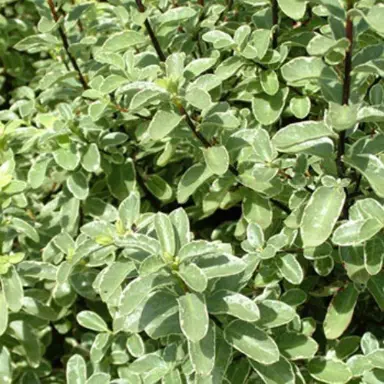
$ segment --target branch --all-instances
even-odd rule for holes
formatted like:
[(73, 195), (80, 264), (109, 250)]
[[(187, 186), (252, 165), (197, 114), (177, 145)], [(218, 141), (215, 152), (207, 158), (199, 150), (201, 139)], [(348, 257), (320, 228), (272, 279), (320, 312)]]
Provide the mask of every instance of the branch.
[[(89, 88), (87, 82), (80, 69), (80, 68), (77, 63), (75, 57), (71, 54), (68, 39), (65, 32), (64, 28), (61, 24), (58, 29), (64, 48), (69, 59), (73, 67), (78, 74), (80, 82), (85, 90)], [(53, 0), (47, 0), (52, 16), (55, 22), (58, 23), (60, 18), (56, 10), (54, 5)]]
[(272, 23), (275, 28), (276, 26), (276, 29), (274, 30), (272, 42), (272, 47), (273, 49), (277, 48), (278, 44), (278, 5), (277, 0), (272, 0)]
[[(148, 19), (146, 19), (144, 23), (145, 26), (148, 34), (151, 40), (153, 47), (154, 47), (159, 58), (162, 62), (166, 61), (166, 56), (163, 51), (157, 38), (154, 32)], [(139, 12), (144, 13), (146, 9), (141, 0), (136, 0), (136, 4)]]
[[(345, 35), (349, 42), (349, 47), (346, 53), (344, 64), (344, 79), (343, 88), (342, 105), (349, 105), (350, 90), (351, 80), (352, 60), (353, 38), (353, 24), (352, 20), (348, 14), (346, 22)], [(340, 134), (339, 139), (336, 163), (337, 161), (338, 174), (340, 178), (343, 178), (345, 174), (345, 167), (344, 163), (342, 159), (345, 152), (345, 148), (346, 132), (342, 131)], [(347, 12), (352, 8), (352, 0), (347, 0)]]

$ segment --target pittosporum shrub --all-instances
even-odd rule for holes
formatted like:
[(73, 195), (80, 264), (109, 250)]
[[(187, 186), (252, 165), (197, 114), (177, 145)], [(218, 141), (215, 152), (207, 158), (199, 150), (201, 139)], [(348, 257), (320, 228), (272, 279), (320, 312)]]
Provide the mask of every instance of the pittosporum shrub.
[(0, 383), (137, 384), (221, 384), (384, 383), (384, 87), (384, 6), (380, 0), (188, 0), (92, 0), (1, 0), (0, 5), (1, 110), (0, 115), (0, 245)]

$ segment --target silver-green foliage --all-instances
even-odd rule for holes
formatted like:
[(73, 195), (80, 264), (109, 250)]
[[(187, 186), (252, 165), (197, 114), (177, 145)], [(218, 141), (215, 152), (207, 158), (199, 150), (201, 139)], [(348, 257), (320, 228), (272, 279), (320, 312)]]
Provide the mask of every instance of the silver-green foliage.
[(219, 384), (384, 383), (384, 118), (384, 6), (380, 0), (46, 0), (0, 0), (0, 206), (0, 382), (27, 384)]

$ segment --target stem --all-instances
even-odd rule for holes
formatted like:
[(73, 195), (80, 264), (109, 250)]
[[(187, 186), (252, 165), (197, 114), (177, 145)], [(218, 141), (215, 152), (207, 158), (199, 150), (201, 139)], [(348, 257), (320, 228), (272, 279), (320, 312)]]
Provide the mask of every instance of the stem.
[[(85, 90), (89, 88), (87, 82), (80, 69), (80, 68), (77, 63), (75, 57), (71, 54), (68, 39), (65, 32), (64, 27), (60, 25), (58, 30), (65, 50), (68, 57), (73, 67), (78, 74), (80, 82)], [(54, 5), (53, 0), (47, 0), (52, 16), (55, 22), (58, 23), (59, 19), (59, 16), (56, 10)]]
[(232, 0), (228, 0), (227, 3), (227, 10), (230, 11), (232, 10), (234, 3), (234, 1)]
[[(349, 42), (349, 47), (346, 53), (344, 64), (344, 79), (343, 88), (342, 105), (349, 105), (350, 90), (351, 80), (352, 60), (353, 38), (353, 23), (351, 17), (347, 16), (345, 32), (346, 37)], [(345, 173), (345, 166), (342, 159), (344, 155), (345, 151), (345, 146), (346, 134), (344, 130), (340, 134), (338, 147), (337, 158), (337, 162), (338, 174), (340, 178), (344, 177)], [(347, 0), (347, 12), (352, 8), (352, 0)]]
[(272, 41), (272, 47), (273, 49), (277, 48), (278, 44), (278, 5), (277, 0), (272, 0), (272, 23), (275, 28), (276, 25), (276, 29), (274, 31)]
[[(166, 61), (166, 56), (163, 51), (157, 38), (154, 32), (148, 19), (146, 19), (144, 23), (145, 26), (148, 34), (151, 40), (153, 47), (154, 47), (159, 58), (162, 62)], [(144, 13), (146, 9), (141, 0), (136, 0), (136, 4), (138, 9), (140, 13)]]

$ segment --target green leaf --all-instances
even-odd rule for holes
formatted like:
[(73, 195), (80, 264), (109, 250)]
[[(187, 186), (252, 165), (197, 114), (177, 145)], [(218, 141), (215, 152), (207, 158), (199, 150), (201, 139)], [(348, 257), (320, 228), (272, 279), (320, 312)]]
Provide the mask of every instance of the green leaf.
[(300, 19), (305, 15), (306, 7), (306, 1), (302, 0), (278, 0), (278, 4), (281, 10), (289, 17), (295, 20), (299, 20)]
[(146, 39), (143, 35), (138, 32), (134, 31), (125, 31), (119, 32), (114, 34), (108, 38), (102, 46), (102, 50), (114, 52), (118, 52), (126, 49), (130, 47), (146, 43)]
[(381, 35), (384, 35), (384, 28), (381, 22), (384, 16), (384, 5), (379, 3), (370, 8), (369, 11), (366, 17), (366, 21), (368, 22), (369, 26)]
[(255, 361), (251, 360), (250, 361), (252, 367), (262, 379), (265, 384), (295, 384), (295, 375), (291, 363), (282, 356), (280, 356), (279, 360), (271, 365), (267, 365), (261, 364)]
[(43, 158), (39, 157), (36, 162), (32, 165), (28, 172), (28, 182), (34, 190), (40, 187), (43, 183), (46, 175), (46, 171), (50, 160), (49, 158)]
[(216, 350), (216, 339), (215, 326), (211, 324), (204, 338), (196, 342), (188, 341), (188, 346), (189, 354), (191, 361), (193, 367), (196, 373), (200, 375), (209, 375), (212, 371), (214, 367)]
[(169, 261), (168, 259), (173, 257), (175, 254), (176, 247), (174, 230), (173, 229), (172, 223), (168, 216), (160, 212), (156, 214), (154, 221), (157, 236), (161, 245), (161, 248), (163, 253), (163, 257), (164, 261)]
[(229, 156), (227, 151), (224, 146), (215, 146), (203, 149), (203, 153), (206, 164), (213, 174), (219, 175), (223, 175), (228, 169), (229, 165)]
[(314, 357), (319, 347), (316, 341), (310, 337), (306, 336), (302, 334), (291, 332), (286, 332), (279, 335), (276, 341), (280, 351), (285, 356), (289, 359), (292, 360), (310, 359)]
[(290, 322), (295, 318), (296, 314), (295, 309), (289, 305), (283, 302), (275, 300), (264, 300), (257, 304), (260, 312), (260, 318), (256, 324), (261, 327), (272, 328), (279, 327)]
[(84, 200), (88, 197), (89, 191), (88, 181), (85, 175), (81, 172), (75, 172), (70, 175), (67, 180), (67, 186), (69, 190), (73, 195), (76, 198), (80, 200)]
[(272, 222), (273, 212), (270, 200), (264, 198), (259, 194), (253, 191), (247, 191), (243, 203), (242, 208), (244, 217), (249, 223), (253, 223), (259, 225), (263, 229), (268, 228)]
[(190, 264), (185, 266), (181, 265), (179, 270), (179, 274), (182, 279), (188, 286), (188, 287), (197, 292), (203, 292), (207, 288), (208, 280), (206, 276), (202, 270), (194, 264)]
[(148, 128), (150, 137), (154, 140), (160, 140), (168, 135), (178, 126), (182, 119), (182, 116), (170, 111), (162, 110), (158, 110), (154, 116)]
[(296, 96), (291, 98), (289, 106), (291, 111), (295, 117), (299, 119), (303, 119), (309, 114), (311, 107), (311, 102), (309, 97), (307, 96)]
[(123, 226), (125, 230), (130, 230), (133, 224), (137, 222), (140, 216), (140, 197), (139, 192), (133, 191), (120, 203), (118, 210), (120, 219)]
[(380, 344), (375, 335), (374, 335), (370, 332), (365, 332), (361, 339), (360, 345), (363, 352), (366, 355), (380, 348)]
[(195, 164), (186, 171), (181, 178), (178, 185), (177, 190), (177, 200), (179, 204), (185, 203), (188, 199), (207, 179), (213, 175), (211, 170), (207, 166), (203, 164)]
[(298, 85), (302, 85), (310, 80), (319, 78), (325, 66), (321, 58), (311, 57), (297, 57), (282, 66), (281, 71), (283, 78), (290, 84)]
[(212, 43), (215, 49), (221, 49), (228, 48), (235, 45), (235, 43), (229, 34), (226, 33), (218, 30), (213, 30), (208, 32), (206, 32), (203, 36), (202, 34), (202, 39), (207, 42)]
[(351, 379), (352, 375), (347, 365), (341, 361), (318, 357), (313, 359), (309, 362), (308, 369), (311, 376), (317, 380), (324, 383), (337, 384), (346, 384)]
[(67, 384), (86, 384), (87, 377), (86, 368), (86, 364), (82, 356), (81, 356), (77, 354), (71, 356), (69, 360), (68, 361), (66, 371), (66, 376)]
[(83, 327), (98, 332), (106, 332), (108, 331), (108, 327), (104, 320), (96, 313), (91, 311), (86, 310), (77, 314), (76, 318), (78, 323)]
[(384, 311), (384, 273), (383, 271), (378, 274), (370, 278), (367, 285), (367, 288), (374, 298), (381, 311)]
[(145, 346), (144, 342), (142, 338), (139, 334), (133, 334), (127, 337), (126, 346), (130, 354), (135, 357), (139, 357), (144, 355), (145, 353)]
[(276, 260), (277, 266), (281, 274), (286, 280), (295, 285), (299, 285), (303, 281), (304, 273), (300, 264), (297, 260), (296, 256), (292, 254), (286, 254)]
[(367, 240), (371, 239), (375, 235), (383, 228), (383, 224), (377, 220), (373, 218), (370, 219), (354, 221), (348, 221), (337, 228), (333, 234), (332, 238), (332, 242), (338, 245), (344, 246), (351, 245), (358, 245)]
[(198, 58), (200, 59), (193, 60), (185, 67), (184, 72), (185, 77), (192, 79), (200, 75), (214, 66), (217, 60), (216, 58)]
[(272, 139), (272, 143), (279, 152), (290, 153), (294, 153), (305, 150), (321, 142), (320, 140), (332, 135), (332, 132), (323, 122), (309, 121), (298, 123), (294, 123), (287, 126), (277, 132)]
[(380, 348), (382, 349), (377, 349), (374, 351), (370, 352), (367, 356), (372, 366), (376, 368), (384, 369), (384, 349)]
[(270, 125), (278, 120), (284, 108), (287, 97), (289, 92), (288, 88), (280, 88), (277, 93), (272, 96), (265, 94), (260, 94), (255, 96), (252, 100), (252, 110), (255, 117), (257, 121), (264, 125)]
[(27, 361), (31, 367), (36, 368), (40, 365), (42, 357), (42, 350), (40, 342), (33, 329), (26, 321), (22, 320), (17, 320), (10, 322), (9, 327), (10, 331), (14, 338), (20, 342), (25, 353), (25, 356)]
[(196, 265), (201, 269), (208, 279), (228, 276), (235, 275), (244, 271), (246, 267), (246, 263), (237, 257), (227, 254), (208, 254), (203, 258), (199, 258), (195, 260)]
[(166, 202), (172, 199), (173, 193), (173, 191), (171, 187), (164, 179), (159, 176), (155, 174), (147, 177), (145, 184), (149, 191), (157, 198), (162, 201)]
[(172, 8), (167, 11), (160, 16), (159, 19), (160, 23), (165, 24), (178, 24), (182, 22), (192, 18), (196, 15), (196, 11), (192, 8), (188, 7), (178, 7), (176, 8)]
[(97, 146), (95, 143), (91, 143), (87, 148), (83, 155), (81, 162), (82, 165), (84, 169), (88, 172), (95, 172), (99, 169), (100, 165), (100, 154)]
[(327, 339), (335, 339), (341, 336), (350, 324), (354, 311), (357, 300), (359, 294), (352, 282), (345, 288), (336, 293), (329, 306), (327, 312), (324, 322), (324, 332)]
[(12, 370), (10, 353), (6, 347), (2, 345), (3, 346), (0, 346), (0, 376), (5, 384), (11, 384), (12, 382)]
[(224, 334), (225, 340), (237, 350), (243, 353), (253, 360), (265, 365), (271, 365), (279, 360), (280, 356), (278, 348), (274, 341), (263, 331), (252, 324), (239, 320), (234, 320), (225, 327)]
[(10, 224), (10, 225), (16, 232), (24, 235), (32, 240), (36, 243), (40, 242), (40, 237), (36, 229), (31, 225), (27, 222), (23, 220), (16, 217), (12, 217)]
[(280, 83), (279, 82), (276, 72), (272, 70), (267, 70), (262, 72), (260, 76), (261, 86), (265, 93), (271, 96), (275, 95), (278, 92)]
[(194, 293), (188, 293), (178, 299), (179, 307), (179, 312), (180, 326), (183, 333), (190, 342), (197, 342), (203, 339), (207, 334), (209, 326), (209, 319), (206, 305), (203, 297)]
[(109, 374), (101, 372), (96, 372), (98, 373), (93, 373), (86, 382), (86, 384), (109, 384), (110, 382), (110, 378), (111, 378)]
[(338, 132), (349, 129), (353, 128), (357, 122), (357, 118), (358, 106), (356, 105), (341, 105), (331, 102), (330, 101), (329, 108), (329, 116), (330, 122), (333, 128)]
[(80, 163), (81, 155), (80, 157), (80, 152), (77, 150), (75, 145), (70, 145), (69, 148), (61, 148), (53, 152), (53, 156), (56, 163), (64, 169), (69, 171), (73, 171), (78, 165)]
[(10, 310), (14, 312), (18, 312), (21, 308), (24, 295), (23, 290), (22, 282), (16, 269), (12, 264), (8, 270), (6, 274), (0, 275), (1, 283), (7, 305)]
[(257, 321), (260, 317), (260, 313), (257, 305), (251, 300), (245, 296), (239, 293), (228, 291), (230, 290), (218, 290), (213, 295), (209, 296), (207, 300), (208, 312), (214, 314), (227, 314), (238, 318), (242, 320), (252, 322)]
[[(1, 290), (0, 291), (0, 310), (2, 314), (0, 318), (0, 336), (4, 334), (7, 328), (8, 324), (8, 308), (5, 294), (3, 289)], [(0, 364), (0, 374), (2, 370)]]
[(379, 197), (384, 197), (384, 162), (378, 157), (374, 155), (370, 154), (354, 154), (351, 156), (345, 156), (345, 163), (358, 170), (368, 181), (375, 192)]
[(329, 238), (342, 210), (345, 200), (345, 193), (340, 187), (332, 188), (323, 186), (316, 189), (316, 190), (312, 195), (304, 210), (301, 225), (301, 234), (303, 241), (304, 248), (311, 247), (316, 247), (324, 243)]
[(108, 174), (107, 178), (108, 186), (112, 195), (118, 199), (123, 200), (129, 196), (130, 192), (135, 189), (136, 181), (136, 174), (133, 162), (131, 159), (127, 159), (124, 164), (116, 164), (112, 167), (112, 171)]

